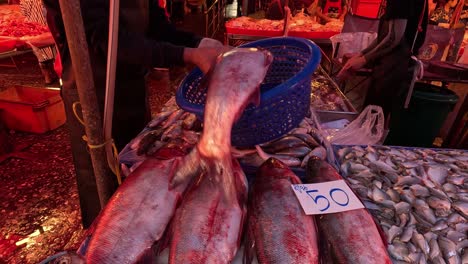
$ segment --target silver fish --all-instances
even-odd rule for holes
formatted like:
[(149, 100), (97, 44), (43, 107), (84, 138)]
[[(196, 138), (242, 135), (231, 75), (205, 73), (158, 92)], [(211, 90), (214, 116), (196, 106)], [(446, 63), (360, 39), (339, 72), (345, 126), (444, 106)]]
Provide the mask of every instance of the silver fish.
[(397, 214), (408, 213), (410, 211), (411, 207), (411, 205), (409, 203), (405, 202), (402, 202), (395, 204), (395, 209)]
[(301, 167), (305, 167), (307, 164), (308, 160), (312, 157), (317, 157), (323, 160), (325, 160), (327, 156), (327, 152), (326, 149), (320, 146), (318, 147), (317, 147), (304, 157), (301, 164)]
[(423, 235), (422, 235), (415, 231), (413, 231), (413, 235), (411, 241), (421, 249), (424, 254), (429, 254), (430, 250), (429, 245)]
[(298, 146), (300, 147), (296, 147), (288, 149), (284, 149), (275, 153), (275, 154), (280, 155), (284, 155), (296, 157), (298, 158), (306, 156), (312, 150), (307, 146)]
[(375, 186), (374, 186), (372, 190), (372, 196), (368, 198), (370, 198), (375, 201), (379, 203), (381, 203), (385, 201), (391, 201), (391, 199), (389, 195), (384, 192), (380, 189)]
[(446, 221), (444, 220), (440, 220), (430, 229), (433, 231), (440, 231), (448, 228), (448, 225)]
[(404, 230), (404, 231), (400, 237), (400, 241), (405, 242), (405, 243), (410, 241), (413, 235), (413, 233), (415, 230), (415, 226), (413, 225), (408, 225)]
[(443, 191), (448, 193), (452, 192), (450, 193), (458, 193), (458, 188), (457, 186), (453, 184), (448, 182), (449, 183), (445, 183), (442, 187)]
[(393, 202), (398, 203), (401, 201), (400, 197), (398, 193), (398, 192), (393, 189), (389, 188), (386, 192), (391, 198)]
[(468, 232), (468, 222), (464, 222), (466, 223), (459, 223), (455, 224), (455, 230), (459, 232), (464, 233)]
[(455, 243), (449, 239), (441, 236), (438, 239), (439, 246), (442, 251), (443, 254), (445, 259), (448, 263), (452, 264), (461, 264), (461, 261), (460, 256), (458, 256)]
[(416, 197), (428, 197), (430, 194), (429, 190), (425, 187), (421, 185), (417, 184), (410, 186), (410, 189)]
[(463, 241), (465, 238), (466, 240), (466, 233), (462, 233), (452, 230), (451, 230), (447, 232), (447, 238), (451, 240), (456, 243)]
[(420, 215), (421, 216), (430, 223), (433, 224), (435, 224), (437, 220), (435, 215), (433, 211), (424, 200), (418, 199), (414, 202), (413, 206), (414, 206), (416, 210), (416, 214)]
[(462, 186), (466, 180), (467, 178), (468, 177), (458, 176), (451, 176), (447, 178), (447, 182), (453, 184), (460, 186)]
[(437, 185), (440, 186), (445, 183), (446, 179), (448, 175), (448, 170), (446, 167), (438, 166), (429, 166), (431, 167), (426, 167), (426, 170), (427, 174), (432, 181), (433, 182)]
[(457, 213), (453, 213), (448, 217), (447, 222), (447, 223), (451, 225), (455, 225), (461, 223), (466, 223), (466, 218)]
[(433, 197), (428, 197), (427, 200), (428, 205), (435, 210), (436, 217), (437, 216), (444, 216), (444, 217), (449, 215), (451, 207), (451, 202), (445, 199), (441, 199), (431, 196)]
[(374, 162), (378, 160), (378, 155), (376, 153), (368, 152), (365, 156), (365, 158), (371, 162)]
[(421, 179), (417, 177), (409, 176), (402, 176), (404, 177), (399, 177), (397, 182), (396, 182), (395, 186), (415, 185), (419, 184), (421, 183)]
[(281, 162), (285, 164), (289, 167), (296, 167), (301, 165), (301, 160), (297, 158), (285, 155), (282, 155), (268, 154), (262, 150), (262, 148), (258, 145), (257, 144), (256, 148), (258, 155), (265, 161), (271, 158), (274, 158), (281, 161)]
[(388, 246), (388, 251), (392, 258), (402, 261), (410, 262), (410, 260), (408, 257), (409, 253), (408, 249), (405, 244), (396, 242)]
[(433, 239), (429, 241), (430, 253), (429, 255), (430, 259), (434, 259), (439, 256), (440, 256), (441, 253), (437, 239)]
[(373, 169), (377, 171), (381, 171), (387, 173), (395, 174), (398, 172), (390, 166), (384, 162), (380, 161), (370, 162), (371, 169)]
[(427, 232), (423, 235), (426, 240), (427, 241), (431, 241), (433, 239), (437, 239), (438, 236), (434, 233), (429, 231), (430, 232)]
[(386, 234), (387, 236), (387, 241), (390, 245), (393, 241), (393, 239), (400, 235), (403, 231), (403, 229), (401, 227), (397, 226), (392, 226), (388, 231)]
[(466, 218), (468, 218), (468, 203), (466, 202), (457, 202), (459, 201), (452, 203), (452, 207), (459, 213)]
[(422, 161), (418, 160), (414, 161), (409, 161), (401, 163), (401, 164), (403, 167), (408, 169), (415, 168), (423, 164)]

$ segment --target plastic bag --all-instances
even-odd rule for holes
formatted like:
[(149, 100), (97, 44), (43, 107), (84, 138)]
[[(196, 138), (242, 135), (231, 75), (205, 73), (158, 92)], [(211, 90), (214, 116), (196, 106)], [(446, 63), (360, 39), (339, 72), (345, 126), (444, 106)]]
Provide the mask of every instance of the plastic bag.
[(327, 137), (333, 144), (344, 145), (370, 145), (379, 144), (384, 134), (384, 116), (381, 106), (368, 105), (361, 113), (358, 117), (344, 128), (336, 131), (327, 131), (329, 135)]
[[(333, 53), (335, 58), (342, 58), (344, 54), (351, 53), (357, 53), (361, 52), (364, 48), (368, 47), (371, 42), (377, 37), (377, 33), (373, 32), (352, 32), (348, 33), (343, 33), (332, 36), (330, 39), (332, 43)], [(336, 50), (339, 43), (338, 52)]]

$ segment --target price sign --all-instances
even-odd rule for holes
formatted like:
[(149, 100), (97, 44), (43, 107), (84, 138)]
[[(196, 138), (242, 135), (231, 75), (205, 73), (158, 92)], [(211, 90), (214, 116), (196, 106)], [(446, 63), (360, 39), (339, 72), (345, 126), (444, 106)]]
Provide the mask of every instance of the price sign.
[(308, 215), (313, 215), (334, 213), (347, 211), (364, 208), (363, 204), (359, 200), (348, 186), (343, 180), (334, 181), (315, 184), (307, 184), (291, 185), (304, 211)]

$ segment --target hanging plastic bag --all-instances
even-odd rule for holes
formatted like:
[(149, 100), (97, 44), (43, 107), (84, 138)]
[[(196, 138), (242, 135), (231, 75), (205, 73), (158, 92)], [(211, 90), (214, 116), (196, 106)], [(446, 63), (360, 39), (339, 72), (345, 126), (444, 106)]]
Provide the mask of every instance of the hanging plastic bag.
[(347, 33), (341, 33), (330, 37), (330, 41), (332, 42), (332, 46), (334, 58), (342, 58), (346, 54), (353, 54), (361, 52), (365, 48), (373, 41), (377, 38), (377, 33), (373, 32), (351, 32)]
[(345, 145), (371, 145), (380, 143), (384, 132), (384, 116), (381, 106), (368, 105), (356, 119), (340, 130), (333, 129), (325, 131), (329, 134), (327, 137), (331, 142), (332, 144)]

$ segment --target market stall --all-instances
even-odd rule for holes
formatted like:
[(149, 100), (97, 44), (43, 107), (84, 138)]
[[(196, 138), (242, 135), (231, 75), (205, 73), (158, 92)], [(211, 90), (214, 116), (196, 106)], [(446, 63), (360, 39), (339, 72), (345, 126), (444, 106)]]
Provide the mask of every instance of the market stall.
[[(47, 26), (32, 22), (27, 21), (27, 18), (22, 15), (20, 9), (20, 5), (0, 5), (0, 58), (13, 56), (32, 51), (31, 46), (38, 47), (48, 46), (53, 44), (53, 38)], [(43, 44), (48, 43), (50, 44)]]
[[(227, 71), (214, 71), (218, 85), (214, 96), (209, 96), (201, 71), (195, 69), (183, 81), (176, 97), (171, 99), (138, 136), (118, 155), (123, 174), (123, 183), (98, 217), (77, 254), (97, 263), (114, 262), (157, 261), (174, 263), (197, 262), (237, 262), (244, 258), (249, 263), (256, 256), (260, 263), (271, 263), (262, 253), (280, 252), (276, 260), (286, 256), (299, 257), (307, 263), (318, 263), (318, 259), (326, 259), (333, 250), (340, 250), (338, 262), (367, 263), (403, 262), (408, 263), (464, 263), (467, 259), (467, 170), (468, 152), (455, 150), (407, 149), (373, 145), (381, 143), (383, 121), (378, 109), (358, 114), (330, 76), (319, 66), (320, 50), (313, 42), (295, 38), (272, 38), (262, 42), (251, 43), (249, 47), (263, 47), (244, 65), (234, 59), (235, 67), (223, 64)], [(358, 197), (357, 203), (365, 206), (312, 217), (305, 216), (305, 206), (296, 199), (302, 191), (309, 196), (308, 205), (324, 199), (346, 208), (347, 203), (334, 199), (333, 193), (340, 192)], [(334, 179), (342, 179), (354, 191), (348, 193), (337, 187), (328, 190), (330, 199), (300, 184), (314, 182), (319, 178), (329, 183)], [(258, 107), (249, 105), (251, 97), (236, 89), (248, 82), (238, 82), (241, 78), (250, 79), (257, 76), (262, 98)], [(343, 130), (366, 141), (368, 146), (332, 145)], [(203, 147), (208, 152), (201, 155), (199, 145), (204, 136), (210, 137)], [(219, 101), (206, 116), (208, 99)], [(259, 178), (268, 179), (263, 186), (257, 187)], [(283, 23), (282, 35), (290, 29), (287, 23)], [(260, 243), (256, 239), (271, 239), (272, 243)], [(236, 55), (243, 52), (236, 50), (223, 58)], [(185, 183), (185, 177), (198, 177)], [(265, 196), (279, 202), (262, 206), (272, 201)], [(317, 234), (315, 220), (320, 230)], [(324, 248), (317, 246), (324, 241)], [(267, 193), (262, 199), (260, 192)], [(247, 193), (248, 184), (252, 191)], [(232, 121), (229, 125), (224, 119)]]
[(330, 43), (330, 37), (340, 33), (343, 26), (343, 22), (339, 21), (330, 22), (324, 25), (315, 21), (315, 19), (303, 13), (299, 12), (286, 21), (284, 20), (273, 20), (262, 18), (255, 18), (244, 16), (232, 19), (226, 22), (226, 44), (237, 46), (246, 42), (261, 39), (286, 35), (293, 37), (298, 37), (310, 39), (319, 44), (322, 43)]

